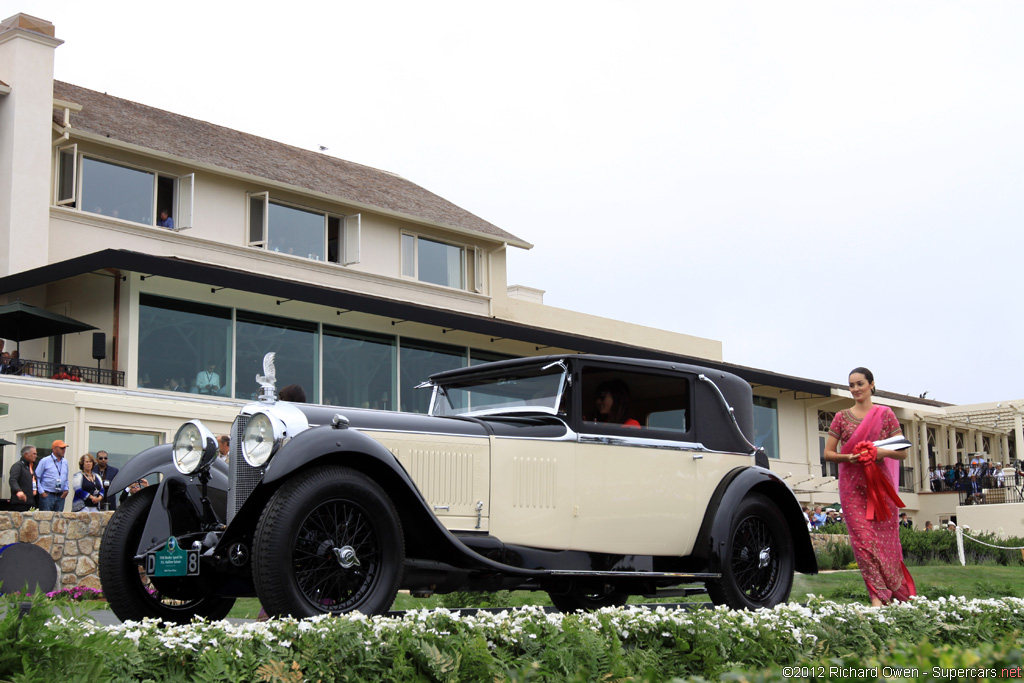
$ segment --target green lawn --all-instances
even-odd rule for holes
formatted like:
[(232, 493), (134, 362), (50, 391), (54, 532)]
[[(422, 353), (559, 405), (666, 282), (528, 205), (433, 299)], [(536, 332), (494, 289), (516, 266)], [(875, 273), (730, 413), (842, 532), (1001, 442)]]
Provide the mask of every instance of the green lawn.
[[(1024, 568), (989, 565), (961, 566), (957, 565), (910, 567), (919, 595), (934, 599), (946, 596), (973, 598), (1006, 597), (1024, 597)], [(809, 594), (842, 603), (859, 602), (867, 604), (867, 592), (858, 570), (822, 573), (814, 576), (796, 574), (790, 601), (805, 603)], [(513, 607), (528, 605), (551, 605), (547, 594), (542, 592), (514, 591), (488, 596), (493, 602), (490, 606)], [(440, 606), (452, 608), (463, 606), (445, 596), (433, 596), (429, 598), (416, 598), (403, 593), (397, 596), (393, 610), (430, 609)], [(233, 618), (256, 618), (261, 608), (256, 598), (242, 598), (237, 601), (229, 616)], [(687, 598), (667, 598), (652, 600), (637, 596), (630, 599), (631, 604), (642, 604), (658, 602), (707, 602), (706, 594)], [(88, 601), (81, 603), (85, 610), (109, 609), (104, 601)], [(477, 602), (467, 601), (472, 606), (480, 606)]]
[[(1024, 597), (1024, 571), (1021, 567), (940, 565), (910, 568), (920, 595), (933, 599), (946, 596), (973, 598), (1006, 597)], [(855, 602), (868, 603), (867, 592), (858, 570), (823, 573), (814, 576), (796, 575), (790, 601), (806, 602), (809, 594), (844, 603)], [(550, 601), (544, 592), (516, 591), (495, 596), (503, 598), (497, 606), (549, 605)], [(399, 610), (434, 608), (444, 604), (444, 595), (427, 598), (415, 598), (403, 593), (398, 596), (393, 608)], [(229, 617), (237, 618), (255, 618), (259, 612), (259, 602), (254, 598), (238, 599)], [(635, 596), (630, 603), (683, 602), (682, 598), (667, 598), (655, 601)], [(688, 601), (707, 601), (707, 595), (694, 596)], [(99, 603), (94, 609), (103, 609), (106, 605)]]

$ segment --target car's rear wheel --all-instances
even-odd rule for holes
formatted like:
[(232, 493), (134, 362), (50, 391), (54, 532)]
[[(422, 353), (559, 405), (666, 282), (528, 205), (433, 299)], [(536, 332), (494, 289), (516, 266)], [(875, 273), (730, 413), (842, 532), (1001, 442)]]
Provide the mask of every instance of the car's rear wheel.
[(591, 611), (607, 607), (612, 607), (625, 605), (628, 599), (628, 594), (614, 591), (610, 586), (597, 591), (582, 589), (575, 589), (565, 593), (548, 592), (553, 605), (560, 611), (564, 613), (570, 613), (576, 611)]
[(215, 621), (226, 617), (235, 602), (235, 598), (227, 598), (209, 594), (201, 579), (196, 577), (148, 577), (134, 559), (151, 509), (157, 493), (157, 486), (152, 486), (141, 490), (127, 498), (118, 508), (105, 529), (99, 552), (99, 572), (104, 595), (116, 616), (122, 621), (158, 618), (178, 623), (189, 623), (195, 615)]
[(719, 558), (722, 569), (722, 579), (707, 581), (708, 593), (714, 603), (740, 609), (770, 608), (787, 600), (792, 587), (794, 566), (793, 545), (788, 526), (778, 508), (762, 494), (750, 494), (735, 509), (723, 556)]
[(360, 472), (342, 467), (324, 467), (301, 473), (281, 487), (270, 499), (259, 520), (254, 541), (254, 577), (259, 598), (268, 614), (301, 617), (359, 611), (368, 614), (385, 613), (392, 605), (401, 579), (404, 561), (404, 540), (398, 514), (388, 496), (376, 482)]

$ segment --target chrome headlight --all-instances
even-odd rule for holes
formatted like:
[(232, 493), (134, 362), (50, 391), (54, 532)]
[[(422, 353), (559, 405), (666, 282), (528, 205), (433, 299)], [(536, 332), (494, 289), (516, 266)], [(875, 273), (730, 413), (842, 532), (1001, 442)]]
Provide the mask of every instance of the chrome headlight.
[(284, 424), (280, 420), (273, 418), (262, 411), (253, 415), (249, 420), (243, 432), (241, 448), (244, 459), (253, 467), (262, 467), (278, 449), (284, 438)]
[(178, 430), (174, 438), (172, 450), (172, 458), (174, 466), (183, 474), (191, 475), (204, 468), (209, 466), (217, 456), (217, 442), (213, 433), (197, 420), (193, 420), (182, 425)]

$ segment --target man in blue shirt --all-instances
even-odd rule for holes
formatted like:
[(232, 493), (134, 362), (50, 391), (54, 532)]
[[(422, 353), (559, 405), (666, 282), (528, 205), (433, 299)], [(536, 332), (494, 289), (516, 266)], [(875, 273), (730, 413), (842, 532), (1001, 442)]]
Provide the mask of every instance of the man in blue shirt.
[(38, 462), (36, 469), (36, 474), (39, 492), (39, 510), (44, 511), (62, 512), (69, 491), (68, 476), (68, 462), (64, 456), (68, 445), (61, 440), (55, 440), (52, 445), (52, 453)]
[(159, 220), (157, 223), (158, 226), (173, 229), (174, 227), (173, 219), (170, 215), (168, 210), (165, 209), (160, 212), (159, 216)]
[(826, 520), (826, 516), (823, 512), (821, 506), (815, 506), (814, 513), (811, 518), (811, 523), (814, 528), (819, 528), (825, 524)]

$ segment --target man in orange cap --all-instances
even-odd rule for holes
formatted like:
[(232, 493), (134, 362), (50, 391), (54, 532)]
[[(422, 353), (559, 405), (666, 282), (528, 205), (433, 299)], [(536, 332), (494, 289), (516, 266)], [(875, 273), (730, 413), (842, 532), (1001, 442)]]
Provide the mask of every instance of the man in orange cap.
[(50, 511), (59, 512), (63, 511), (69, 489), (68, 480), (68, 463), (64, 456), (68, 445), (64, 441), (57, 439), (52, 444), (51, 455), (40, 460), (36, 468), (36, 474), (39, 491), (39, 510), (44, 511)]

